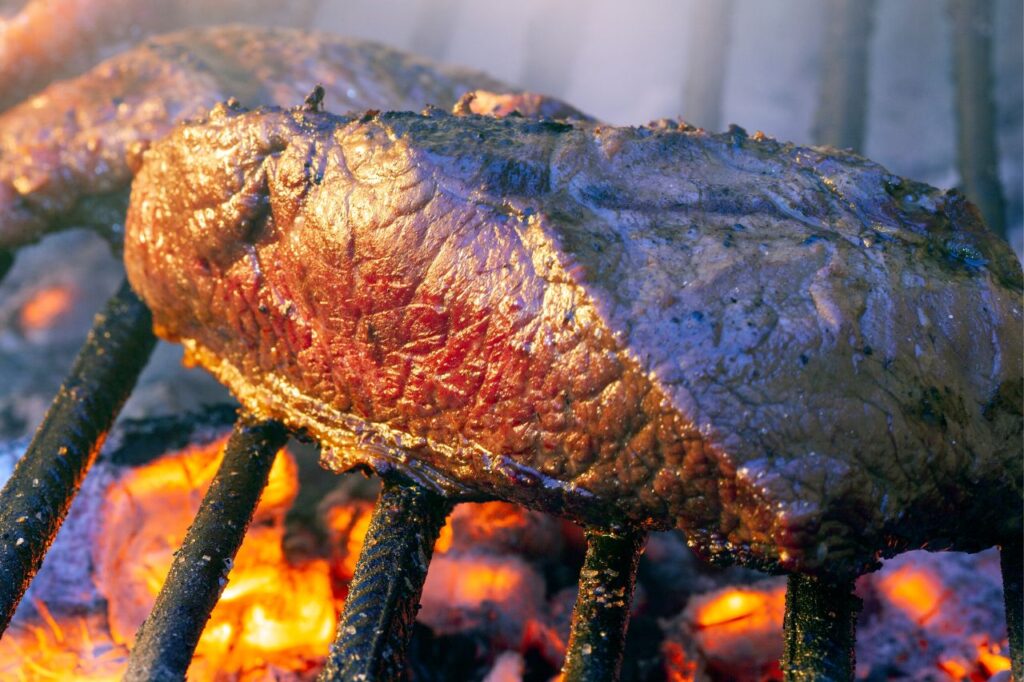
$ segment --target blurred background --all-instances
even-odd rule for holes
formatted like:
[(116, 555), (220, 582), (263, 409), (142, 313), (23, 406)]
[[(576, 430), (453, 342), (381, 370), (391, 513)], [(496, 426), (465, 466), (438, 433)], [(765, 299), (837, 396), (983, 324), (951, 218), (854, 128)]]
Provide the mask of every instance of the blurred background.
[[(614, 124), (640, 124), (660, 117), (677, 117), (714, 130), (732, 123), (798, 144), (826, 143), (854, 148), (896, 173), (944, 188), (961, 187), (981, 206), (990, 226), (1006, 235), (1020, 257), (1022, 252), (1024, 76), (1024, 0), (632, 0), (522, 0), (512, 3), (459, 0), (350, 0), (322, 3), (313, 25), (318, 29), (375, 40), (433, 58), (483, 70), (514, 84), (563, 98), (592, 115)], [(959, 159), (958, 138), (973, 158)], [(984, 168), (998, 168), (998, 179)]]

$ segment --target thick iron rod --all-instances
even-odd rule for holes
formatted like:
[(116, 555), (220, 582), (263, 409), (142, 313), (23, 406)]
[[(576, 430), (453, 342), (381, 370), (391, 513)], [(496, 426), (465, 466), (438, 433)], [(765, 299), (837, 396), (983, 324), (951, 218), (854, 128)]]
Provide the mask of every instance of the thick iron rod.
[(155, 344), (149, 311), (125, 282), (99, 314), (69, 374), (50, 407), (27, 450), (0, 494), (0, 634), (4, 631), (66, 515), (72, 500), (122, 406), (130, 393)]
[(11, 251), (0, 249), (0, 282), (2, 282), (8, 272), (13, 265), (14, 261), (14, 253)]
[(735, 11), (735, 0), (699, 0), (691, 5), (689, 32), (688, 64), (682, 104), (683, 116), (687, 122), (716, 132), (723, 127), (722, 110), (724, 88), (728, 74), (729, 55)]
[(238, 421), (225, 449), (224, 459), (174, 560), (153, 609), (139, 629), (124, 680), (131, 682), (166, 682), (183, 680), (205, 625), (227, 582), (227, 575), (264, 489), (276, 454), (286, 441), (288, 432), (278, 422), (250, 422), (243, 418)]
[(953, 45), (953, 69), (956, 88), (955, 104), (957, 131), (957, 157), (962, 189), (967, 197), (978, 206), (987, 226), (998, 235), (1006, 238), (1005, 204), (999, 172), (999, 152), (996, 104), (994, 97), (994, 78), (992, 66), (992, 47), (993, 17), (996, 3), (992, 0), (949, 0), (949, 10), (952, 23)]
[(855, 633), (857, 616), (861, 607), (861, 600), (854, 596), (854, 580), (831, 582), (810, 576), (795, 574), (789, 577), (785, 605), (784, 628), (784, 649), (782, 668), (786, 682), (845, 682), (854, 680), (855, 664)]
[(814, 124), (814, 136), (817, 143), (840, 148), (851, 148), (861, 153), (864, 149), (869, 94), (868, 83), (870, 45), (876, 0), (829, 0), (826, 4), (824, 52), (822, 59), (822, 75), (817, 109)]
[(353, 680), (380, 682), (402, 679), (406, 653), (434, 545), (452, 505), (448, 499), (417, 484), (386, 480), (371, 519), (369, 529), (355, 569), (334, 643), (331, 647), (326, 665), (318, 679), (322, 682), (349, 682)]
[(619, 679), (631, 606), (639, 561), (647, 534), (639, 530), (620, 532), (587, 530), (588, 545), (579, 581), (579, 590), (573, 614), (570, 634), (563, 671), (563, 682), (615, 681)]
[(1004, 544), (1001, 548), (1001, 563), (1007, 626), (1010, 648), (1013, 680), (1024, 681), (1024, 548), (1020, 539)]

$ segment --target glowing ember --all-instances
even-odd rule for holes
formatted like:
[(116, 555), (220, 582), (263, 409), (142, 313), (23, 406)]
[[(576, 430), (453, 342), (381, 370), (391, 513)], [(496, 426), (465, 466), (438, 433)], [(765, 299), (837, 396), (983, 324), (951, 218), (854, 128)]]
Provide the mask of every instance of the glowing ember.
[(985, 671), (990, 676), (1003, 671), (1009, 671), (1011, 668), (1011, 660), (1007, 656), (1001, 655), (1001, 651), (1006, 651), (1006, 645), (1001, 646), (984, 642), (978, 646), (978, 660)]
[(782, 624), (785, 601), (785, 582), (781, 580), (768, 580), (754, 586), (730, 588), (693, 598), (685, 611), (694, 642), (702, 652), (710, 667), (729, 677), (733, 677), (745, 670), (757, 671), (766, 678), (770, 678), (782, 651)]
[[(177, 549), (219, 465), (225, 438), (202, 447), (191, 447), (130, 471), (106, 490), (103, 525), (94, 552), (97, 587), (108, 601), (107, 612), (59, 621), (38, 603), (39, 625), (12, 630), (3, 643), (19, 652), (20, 664), (6, 679), (35, 680), (119, 680), (135, 630), (152, 607)], [(288, 562), (282, 549), (284, 515), (297, 492), (297, 471), (293, 458), (284, 450), (277, 457), (253, 523), (237, 555), (225, 589), (201, 637), (188, 678), (196, 680), (250, 679), (250, 675), (269, 670), (306, 672), (318, 666), (332, 638), (337, 621), (327, 561), (314, 559), (297, 566)]]
[(34, 332), (46, 329), (52, 326), (58, 319), (72, 308), (74, 301), (74, 292), (69, 286), (58, 285), (44, 288), (37, 291), (21, 308), (19, 318), (21, 328), (28, 332)]
[[(13, 625), (0, 644), (0, 679), (22, 682), (50, 682), (56, 680), (64, 682), (115, 682), (121, 679), (127, 662), (128, 650), (112, 642), (107, 631), (105, 620), (101, 614), (88, 617), (69, 617), (59, 624), (54, 620), (43, 619), (42, 625)], [(41, 602), (36, 602), (37, 612), (41, 614)]]
[(784, 607), (785, 589), (776, 589), (768, 593), (756, 592), (739, 589), (729, 589), (713, 599), (699, 610), (696, 621), (699, 628), (708, 628), (732, 624), (742, 621), (741, 628), (747, 629), (766, 626), (773, 629), (776, 624), (771, 620), (771, 616), (779, 611), (779, 599)]
[(519, 647), (526, 637), (528, 625), (542, 613), (544, 608), (544, 581), (538, 570), (518, 556), (470, 552), (464, 553), (455, 551), (433, 557), (423, 590), (421, 601), (422, 607), (418, 619), (439, 634), (468, 633), (483, 634), (491, 640), (493, 646), (510, 648)]
[(697, 662), (687, 656), (682, 644), (672, 641), (667, 641), (661, 649), (665, 657), (664, 662), (667, 682), (695, 682), (698, 670)]
[(448, 552), (451, 548), (454, 534), (450, 518), (447, 523), (441, 529), (433, 550), (435, 554), (443, 554)]
[[(46, 604), (32, 599), (0, 644), (0, 680), (102, 682), (121, 678), (137, 627), (150, 610), (178, 546), (220, 464), (224, 440), (188, 448), (143, 466), (121, 470), (103, 490), (92, 560), (94, 585), (107, 602), (84, 614), (51, 613)], [(370, 524), (373, 502), (344, 494), (337, 504), (320, 506), (320, 530), (326, 531), (329, 559), (314, 558), (295, 565), (283, 551), (284, 519), (298, 492), (298, 468), (290, 455), (282, 450), (219, 601), (197, 647), (188, 679), (217, 681), (308, 680), (316, 672), (332, 640), (338, 611)], [(535, 674), (538, 659), (553, 672), (562, 662), (575, 589), (567, 584), (548, 595), (544, 564), (568, 545), (560, 522), (502, 503), (460, 505), (439, 534), (418, 617), (436, 636), (459, 636), (480, 644), (480, 652), (504, 652), (478, 669), (490, 682), (504, 682)], [(993, 622), (990, 605), (998, 600), (998, 563), (984, 557), (920, 555), (889, 560), (880, 572), (863, 577), (858, 590), (865, 600), (858, 643), (858, 677), (874, 679), (884, 670), (925, 675), (919, 679), (983, 681), (1010, 668), (1002, 622)], [(767, 579), (750, 585), (732, 586), (690, 597), (683, 612), (663, 625), (667, 636), (661, 645), (664, 676), (670, 682), (725, 679), (781, 681), (782, 624), (785, 598), (785, 579)]]
[(949, 659), (938, 662), (938, 667), (950, 677), (955, 680), (959, 680), (967, 678), (969, 673), (967, 666), (962, 660), (954, 659)]
[[(502, 603), (522, 593), (527, 579), (521, 560), (510, 558), (479, 557), (437, 557), (432, 565), (424, 591), (430, 589), (432, 598), (441, 599), (454, 606), (477, 606), (486, 601)], [(439, 576), (435, 581), (430, 579), (435, 573)]]
[(882, 576), (877, 582), (892, 604), (901, 609), (919, 624), (924, 624), (937, 613), (940, 604), (946, 596), (940, 580), (928, 570), (910, 565), (905, 565), (897, 570)]

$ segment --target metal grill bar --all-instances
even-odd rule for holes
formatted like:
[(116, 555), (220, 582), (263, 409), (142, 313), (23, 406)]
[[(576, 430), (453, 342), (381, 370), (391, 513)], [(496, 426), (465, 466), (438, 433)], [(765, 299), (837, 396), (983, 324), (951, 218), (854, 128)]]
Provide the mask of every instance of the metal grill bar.
[(14, 261), (14, 253), (11, 251), (0, 249), (0, 282), (2, 282), (8, 272), (13, 265)]
[(1019, 538), (1001, 546), (1001, 563), (1008, 634), (1010, 646), (1012, 672), (1014, 680), (1024, 680), (1024, 546)]
[(639, 530), (612, 533), (592, 529), (587, 531), (588, 546), (579, 581), (579, 592), (574, 610), (566, 658), (562, 678), (564, 682), (584, 682), (596, 680), (619, 680), (631, 605), (640, 557), (647, 533)]
[(414, 483), (385, 480), (354, 573), (334, 643), (331, 647), (325, 667), (318, 679), (322, 682), (348, 682), (352, 680), (381, 681), (400, 680), (423, 585), (436, 540), (452, 505), (451, 501)]
[(782, 668), (786, 682), (844, 682), (854, 680), (855, 662), (855, 633), (857, 616), (861, 607), (861, 600), (853, 594), (854, 582), (830, 583), (811, 576), (795, 574), (789, 577), (786, 595), (784, 626), (784, 649)]
[(108, 431), (133, 387), (155, 344), (149, 311), (125, 282), (95, 319), (94, 325), (69, 374), (50, 407), (26, 452), (0, 495), (0, 634), (5, 630), (21, 598), (37, 571)]
[(233, 561), (264, 489), (276, 454), (287, 439), (287, 432), (278, 422), (252, 423), (243, 418), (238, 421), (225, 449), (224, 459), (176, 556), (152, 611), (139, 629), (124, 680), (131, 682), (183, 680), (204, 627), (221, 594)]

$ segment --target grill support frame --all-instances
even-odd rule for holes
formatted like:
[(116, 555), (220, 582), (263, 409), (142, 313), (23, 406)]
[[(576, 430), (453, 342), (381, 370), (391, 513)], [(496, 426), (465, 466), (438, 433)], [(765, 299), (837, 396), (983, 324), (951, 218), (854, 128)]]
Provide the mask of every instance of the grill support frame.
[(0, 249), (0, 282), (2, 282), (6, 275), (14, 264), (15, 256), (14, 252), (9, 250)]
[(788, 579), (785, 603), (784, 630), (784, 651), (781, 665), (786, 682), (812, 682), (816, 681), (843, 682), (854, 680), (856, 622), (863, 603), (854, 593), (854, 580), (831, 582), (810, 575), (791, 574)]
[(415, 483), (396, 478), (385, 478), (353, 576), (335, 638), (317, 682), (346, 682), (352, 680), (384, 681), (401, 680), (421, 594), (435, 542), (454, 504), (452, 500)]
[(183, 680), (202, 632), (227, 583), (227, 576), (268, 480), (270, 471), (278, 451), (287, 441), (288, 433), (280, 423), (271, 421), (254, 421), (247, 417), (240, 417), (225, 448), (224, 459), (175, 558), (153, 609), (139, 628), (124, 679), (128, 682)]
[(6, 629), (20, 601), (41, 564), (108, 432), (132, 390), (156, 343), (150, 312), (125, 281), (94, 320), (94, 324), (68, 375), (10, 479), (0, 493), (0, 635)]
[(1011, 658), (1011, 672), (1015, 680), (1024, 680), (1024, 543), (1018, 538), (1003, 544), (1000, 548), (1000, 558), (1007, 628)]
[(620, 675), (630, 612), (640, 558), (648, 533), (639, 529), (619, 529), (612, 531), (596, 529), (586, 529), (587, 549), (579, 580), (579, 591), (573, 613), (570, 635), (562, 675), (563, 682), (586, 682), (592, 680), (618, 680)]

